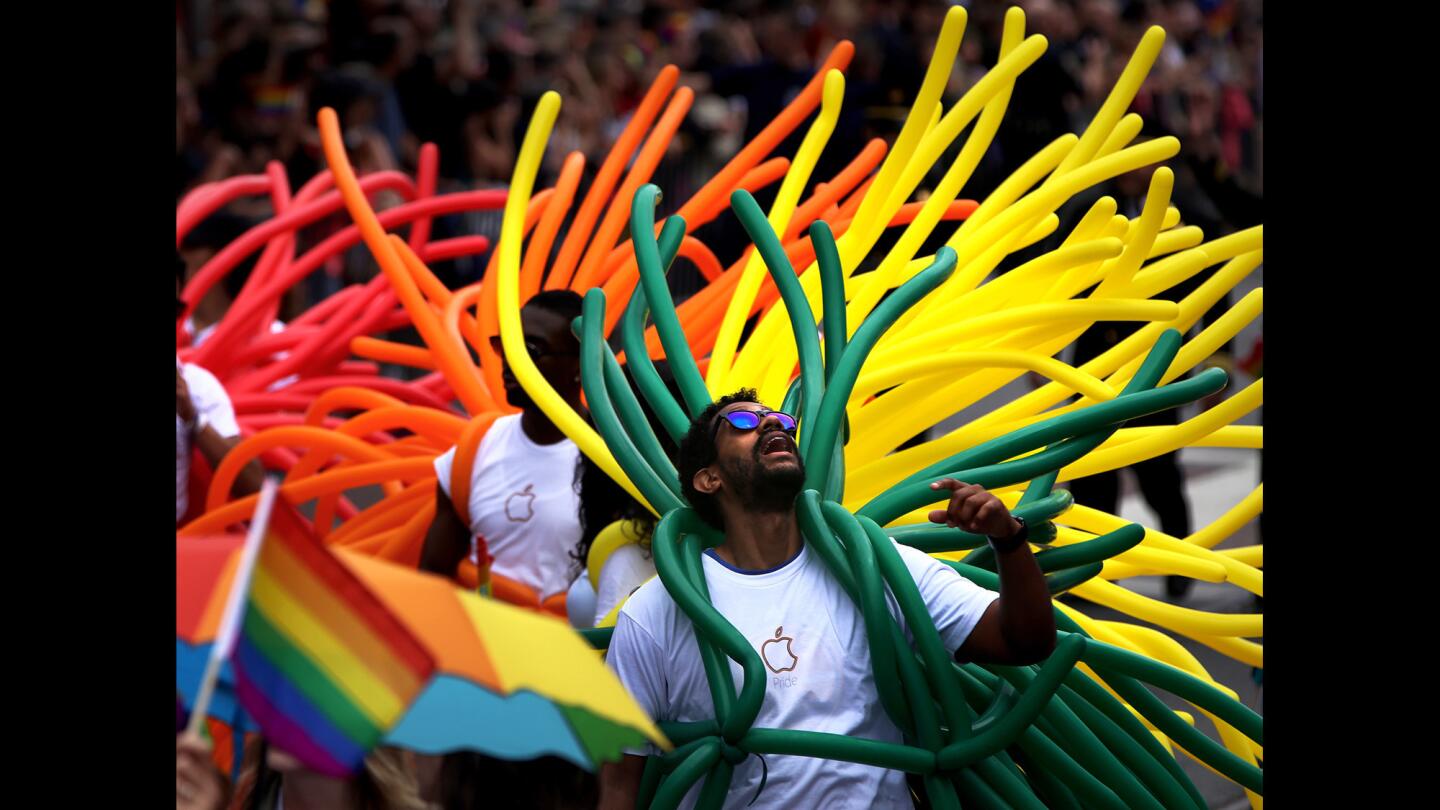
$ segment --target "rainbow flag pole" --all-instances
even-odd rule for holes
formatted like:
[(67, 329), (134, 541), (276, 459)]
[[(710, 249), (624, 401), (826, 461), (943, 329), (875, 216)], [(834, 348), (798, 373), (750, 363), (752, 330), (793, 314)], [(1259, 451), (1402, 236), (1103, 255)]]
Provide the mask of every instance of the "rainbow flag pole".
[(260, 548), (266, 534), (272, 509), (280, 486), (274, 477), (267, 477), (263, 484), (246, 540), (236, 577), (228, 597), (220, 627), (210, 653), (186, 731), (196, 735), (201, 732), (221, 667), (230, 656), (235, 644), (249, 589), (250, 582)]

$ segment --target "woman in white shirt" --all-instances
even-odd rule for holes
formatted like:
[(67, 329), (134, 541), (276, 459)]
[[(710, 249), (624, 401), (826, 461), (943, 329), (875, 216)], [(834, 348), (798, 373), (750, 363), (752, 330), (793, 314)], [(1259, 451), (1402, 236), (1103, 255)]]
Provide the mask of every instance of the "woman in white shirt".
[[(491, 571), (532, 589), (542, 602), (567, 591), (574, 578), (568, 557), (580, 534), (576, 516), (578, 507), (572, 475), (580, 450), (548, 417), (514, 378), (502, 355), (502, 376), (507, 401), (522, 411), (495, 420), (478, 447), (471, 471), (470, 490), (466, 501), (469, 523), (462, 521), (451, 499), (451, 481), (457, 448), (452, 448), (433, 461), (437, 476), (436, 511), (422, 549), (419, 570), (451, 577), (465, 557), (479, 564), (479, 537), (493, 560)], [(552, 290), (533, 296), (520, 311), (526, 351), (549, 384), (573, 409), (580, 410), (579, 346), (569, 326), (581, 309), (581, 297), (572, 291)]]

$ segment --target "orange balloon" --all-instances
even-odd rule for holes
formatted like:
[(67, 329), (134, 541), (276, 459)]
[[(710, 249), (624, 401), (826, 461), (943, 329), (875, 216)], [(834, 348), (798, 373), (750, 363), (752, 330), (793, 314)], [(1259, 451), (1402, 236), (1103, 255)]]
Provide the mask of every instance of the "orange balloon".
[(818, 184), (811, 198), (797, 208), (788, 225), (782, 241), (789, 241), (796, 238), (813, 222), (827, 211), (841, 198), (847, 194), (879, 165), (887, 150), (887, 145), (881, 138), (871, 140), (851, 162), (827, 183)]
[(367, 336), (362, 335), (351, 338), (350, 351), (357, 356), (379, 362), (401, 365), (435, 371), (437, 367), (430, 353), (423, 348), (396, 343)]
[[(384, 460), (323, 472), (300, 481), (282, 484), (280, 490), (292, 503), (301, 503), (328, 493), (395, 480), (412, 481), (433, 475), (433, 460), (428, 458), (389, 458)], [(225, 504), (202, 515), (176, 532), (182, 536), (194, 536), (220, 531), (231, 525), (247, 519), (254, 511), (259, 494), (252, 494)], [(251, 438), (260, 440), (273, 431), (267, 431)], [(278, 428), (274, 430), (293, 430), (297, 428)]]
[(541, 277), (550, 254), (553, 241), (569, 209), (583, 172), (585, 161), (583, 153), (576, 151), (569, 154), (564, 162), (556, 184), (553, 197), (548, 204), (527, 248), (519, 278), (520, 300), (526, 301), (540, 290)]
[[(323, 151), (348, 210), (361, 232), (363, 238), (422, 337), (433, 352), (452, 389), (464, 405), (473, 411), (480, 410), (490, 399), (488, 392), (481, 386), (477, 375), (459, 372), (471, 361), (462, 348), (447, 341), (436, 315), (429, 307), (411, 274), (407, 272), (393, 245), (401, 240), (390, 241), (361, 190), (340, 135), (338, 119), (334, 110), (327, 107), (320, 111), (318, 119)], [(407, 246), (404, 251), (413, 257)]]
[(361, 440), (316, 427), (301, 426), (297, 427), (279, 427), (263, 431), (243, 440), (227, 453), (214, 473), (206, 503), (207, 512), (217, 508), (224, 503), (241, 468), (261, 453), (272, 448), (293, 447), (323, 448), (331, 452), (366, 461), (389, 461), (393, 456)]
[(329, 542), (342, 545), (346, 545), (365, 538), (379, 531), (387, 530), (403, 524), (427, 498), (433, 502), (431, 482), (421, 480), (406, 487), (400, 494), (385, 498), (364, 510), (335, 530), (329, 537)]
[[(495, 408), (494, 400), (481, 380), (479, 369), (463, 346), (450, 342), (437, 312), (417, 295), (402, 300), (442, 374), (465, 406), (472, 413)], [(401, 262), (416, 278), (427, 277), (439, 285), (438, 281), (400, 237), (392, 234), (388, 236), (388, 242)], [(446, 289), (443, 300), (448, 304), (450, 294)]]
[(436, 504), (432, 501), (423, 504), (420, 510), (405, 523), (391, 540), (386, 543), (376, 554), (381, 558), (411, 568), (417, 568), (423, 548), (423, 543), (426, 531), (435, 514)]
[(628, 123), (606, 157), (577, 213), (545, 284), (545, 289), (564, 289), (568, 287), (599, 215), (609, 202), (614, 185), (646, 132), (679, 78), (679, 69), (673, 65), (666, 65), (657, 75)]
[(636, 191), (649, 180), (693, 101), (694, 93), (689, 87), (681, 87), (677, 91), (637, 156), (631, 169), (608, 209), (570, 286), (578, 290), (588, 289), (600, 283), (598, 276), (603, 261), (615, 245), (617, 239), (628, 224), (631, 205)]
[(456, 445), (456, 452), (452, 465), (450, 487), (450, 498), (457, 514), (463, 525), (469, 527), (472, 523), (468, 507), (474, 463), (480, 443), (485, 434), (497, 419), (504, 414), (493, 411), (475, 416), (464, 429)]

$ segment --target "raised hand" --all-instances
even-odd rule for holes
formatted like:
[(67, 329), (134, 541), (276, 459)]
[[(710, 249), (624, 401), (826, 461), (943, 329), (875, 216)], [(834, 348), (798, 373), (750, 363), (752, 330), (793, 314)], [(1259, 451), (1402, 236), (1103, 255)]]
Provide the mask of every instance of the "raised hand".
[(1020, 524), (1013, 517), (998, 497), (978, 485), (970, 484), (951, 478), (944, 478), (931, 484), (932, 490), (950, 490), (952, 494), (947, 508), (933, 510), (928, 514), (929, 521), (959, 528), (971, 533), (995, 537), (1010, 537), (1020, 530)]

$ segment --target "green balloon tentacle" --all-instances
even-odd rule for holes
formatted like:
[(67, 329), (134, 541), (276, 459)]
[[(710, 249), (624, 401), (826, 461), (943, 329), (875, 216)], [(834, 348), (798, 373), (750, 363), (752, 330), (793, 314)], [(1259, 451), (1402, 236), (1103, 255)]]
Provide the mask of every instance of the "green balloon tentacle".
[[(671, 438), (678, 443), (688, 428), (689, 421), (684, 410), (670, 393), (649, 355), (644, 336), (644, 323), (648, 308), (643, 286), (637, 286), (632, 293), (630, 301), (622, 315), (619, 325), (622, 344), (637, 388), (656, 414), (659, 421)], [(658, 242), (662, 271), (667, 272), (672, 265), (685, 234), (685, 222), (680, 216), (671, 216), (664, 223)]]
[(655, 205), (660, 196), (660, 188), (648, 183), (637, 189), (631, 212), (631, 232), (641, 283), (651, 308), (652, 317), (678, 386), (692, 418), (712, 402), (684, 336), (665, 278), (658, 244), (653, 234)]

